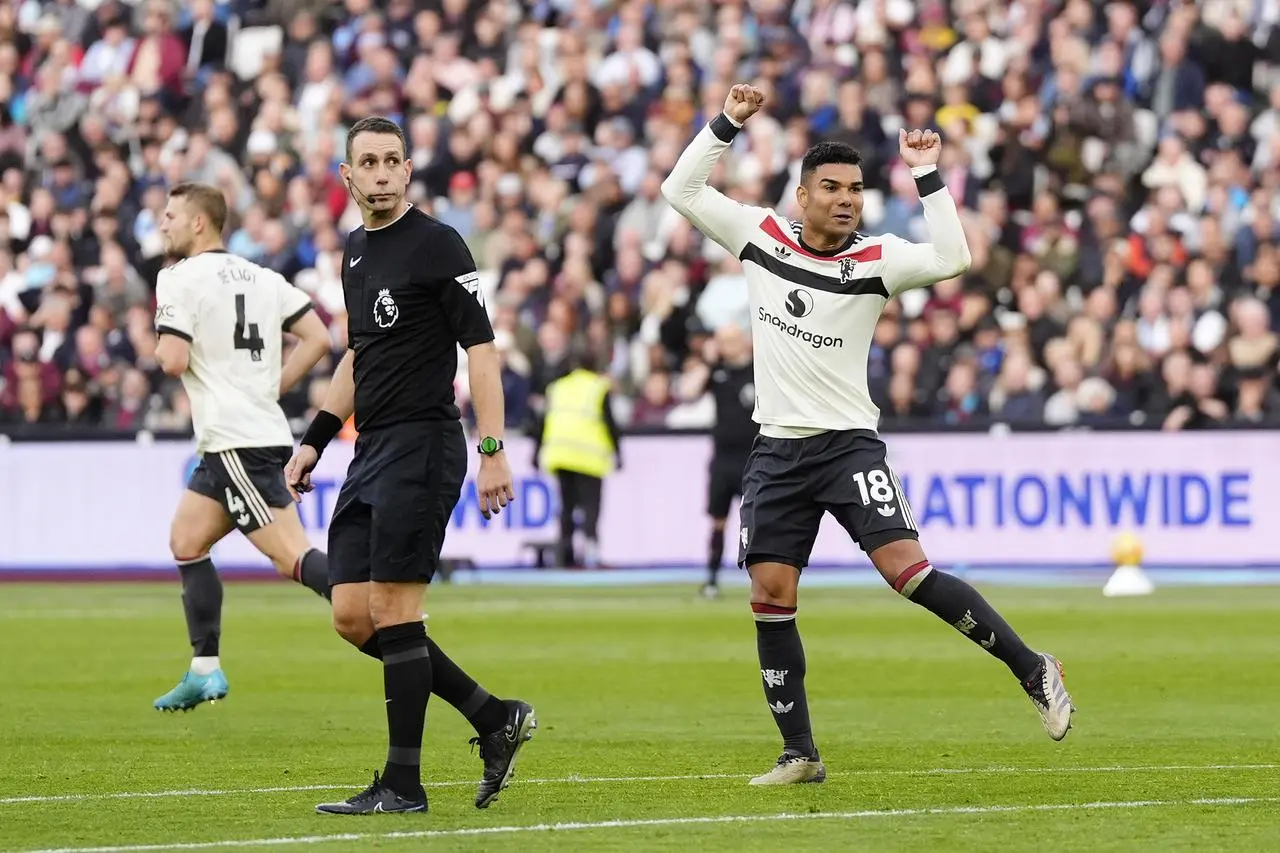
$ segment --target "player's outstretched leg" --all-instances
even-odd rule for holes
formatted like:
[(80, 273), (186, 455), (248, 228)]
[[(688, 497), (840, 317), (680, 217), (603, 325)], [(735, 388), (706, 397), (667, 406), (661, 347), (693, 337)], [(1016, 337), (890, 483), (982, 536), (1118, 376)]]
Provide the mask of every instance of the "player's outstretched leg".
[(752, 608), (757, 631), (757, 645), (761, 674), (766, 700), (783, 740), (783, 751), (772, 770), (751, 780), (751, 785), (774, 785), (823, 782), (827, 776), (813, 739), (804, 681), (806, 664), (803, 647), (796, 623), (798, 570), (785, 564), (761, 562), (750, 566), (752, 586)]
[(424, 626), (419, 617), (425, 583), (372, 583), (369, 593), (370, 613), (378, 626), (376, 634), (383, 664), (385, 701), (388, 727), (388, 754), (382, 775), (376, 774), (370, 787), (344, 802), (321, 804), (316, 807), (317, 812), (335, 814), (360, 814), (427, 811), (428, 806), (426, 794), (421, 783), (421, 752), (426, 710), (432, 686), (432, 667)]
[(311, 590), (326, 600), (331, 600), (331, 595), (329, 580), (328, 559), (326, 553), (312, 547), (294, 562), (291, 574), (293, 580)]
[[(278, 503), (270, 508), (270, 524), (253, 529), (246, 534), (254, 546), (271, 561), (278, 574), (308, 588), (327, 601), (331, 599), (328, 558), (325, 552), (312, 547), (293, 503), (279, 504), (280, 497), (273, 494), (271, 503)], [(288, 496), (282, 485), (278, 489)]]
[(873, 562), (898, 593), (933, 613), (1008, 666), (1036, 707), (1046, 731), (1054, 741), (1063, 740), (1071, 726), (1071, 715), (1075, 709), (1064, 684), (1061, 664), (1053, 656), (1032, 651), (987, 601), (970, 585), (958, 577), (933, 569), (916, 540), (902, 540), (882, 547), (871, 554)]
[[(537, 728), (536, 712), (532, 705), (520, 699), (499, 699), (493, 696), (466, 673), (428, 636), (427, 640), (432, 672), (432, 692), (458, 710), (471, 723), (477, 734), (469, 743), (478, 747), (485, 768), (475, 798), (476, 808), (487, 808), (509, 784), (515, 773), (516, 757), (523, 744), (531, 740)], [(377, 638), (373, 637), (358, 646), (360, 651), (374, 658), (382, 658)], [(347, 637), (351, 642), (359, 637)]]

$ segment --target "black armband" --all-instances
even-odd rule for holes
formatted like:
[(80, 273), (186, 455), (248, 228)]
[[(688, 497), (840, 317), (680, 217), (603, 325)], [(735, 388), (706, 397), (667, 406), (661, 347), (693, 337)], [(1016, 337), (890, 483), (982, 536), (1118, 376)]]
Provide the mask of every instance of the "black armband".
[(727, 143), (732, 142), (741, 128), (737, 126), (721, 111), (710, 123), (710, 127), (714, 135), (722, 142)]
[(920, 199), (946, 188), (940, 172), (937, 168), (914, 179)]
[(301, 439), (301, 444), (311, 446), (321, 455), (327, 445), (341, 430), (343, 426), (343, 421), (335, 415), (323, 409), (318, 412)]

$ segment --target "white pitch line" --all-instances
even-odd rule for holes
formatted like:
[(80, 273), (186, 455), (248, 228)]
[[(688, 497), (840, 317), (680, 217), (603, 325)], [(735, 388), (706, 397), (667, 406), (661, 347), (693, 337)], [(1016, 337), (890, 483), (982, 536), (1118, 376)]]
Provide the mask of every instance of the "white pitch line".
[(331, 785), (311, 785), (307, 786), (290, 786), (237, 789), (186, 789), (145, 792), (114, 792), (108, 793), (10, 797), (0, 799), (0, 805), (13, 804), (25, 804), (108, 800), (167, 798), (187, 796), (219, 796), (337, 790), (348, 787), (360, 787), (356, 785), (347, 786)]
[[(1280, 764), (1265, 764), (1150, 765), (1028, 768), (1005, 766), (961, 768), (891, 769), (867, 769), (829, 772), (827, 776), (868, 777), (918, 777), (964, 775), (1066, 774), (1077, 773), (1134, 773), (1279, 770)], [(166, 798), (193, 796), (228, 796), (358, 789), (364, 786), (358, 783), (226, 789), (185, 789), (144, 792), (123, 792), (28, 796), (0, 798), (0, 805)], [(563, 777), (516, 779), (516, 785), (597, 784), (621, 784), (657, 782), (744, 779), (753, 774), (714, 774), (660, 775), (599, 777), (571, 775)], [(427, 788), (444, 788), (475, 785), (476, 779), (425, 783)]]
[(784, 813), (769, 815), (743, 815), (641, 819), (621, 819), (604, 821), (479, 827), (459, 829), (354, 833), (199, 842), (44, 849), (20, 853), (157, 853), (167, 851), (265, 847), (287, 845), (310, 845), (336, 842), (385, 841), (455, 837), (700, 825), (760, 823), (821, 820), (848, 821), (879, 818), (1033, 813), (1093, 810), (1118, 810), (1181, 806), (1222, 806), (1268, 804), (1280, 802), (1280, 797), (1228, 797), (1175, 800), (1149, 800), (1019, 805), (968, 806), (869, 810), (823, 813)]

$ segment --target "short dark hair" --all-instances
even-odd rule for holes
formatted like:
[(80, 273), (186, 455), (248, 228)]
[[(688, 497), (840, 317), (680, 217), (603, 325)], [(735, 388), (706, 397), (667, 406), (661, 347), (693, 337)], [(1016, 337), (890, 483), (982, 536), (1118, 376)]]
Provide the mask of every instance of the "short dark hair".
[(575, 369), (595, 372), (599, 372), (600, 368), (600, 360), (590, 348), (586, 347), (582, 347), (573, 352), (567, 360), (567, 367), (571, 370)]
[(813, 172), (822, 165), (835, 164), (861, 166), (864, 161), (859, 151), (846, 143), (834, 141), (822, 141), (809, 148), (802, 161), (801, 170), (801, 183), (807, 183)]
[(169, 190), (170, 198), (185, 198), (210, 220), (210, 224), (216, 233), (221, 234), (228, 218), (228, 205), (222, 190), (209, 184), (194, 182), (184, 182), (176, 185)]
[(403, 130), (397, 123), (385, 117), (379, 116), (369, 116), (359, 120), (349, 129), (346, 139), (346, 158), (349, 164), (353, 156), (353, 143), (358, 136), (363, 133), (394, 135), (399, 139), (403, 152), (407, 154), (407, 144)]

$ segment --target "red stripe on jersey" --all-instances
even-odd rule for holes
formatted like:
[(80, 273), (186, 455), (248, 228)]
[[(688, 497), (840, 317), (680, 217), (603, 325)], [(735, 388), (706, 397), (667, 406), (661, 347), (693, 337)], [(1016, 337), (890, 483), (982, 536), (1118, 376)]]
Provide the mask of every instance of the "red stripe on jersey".
[(817, 254), (803, 247), (795, 240), (785, 233), (773, 217), (766, 217), (761, 224), (761, 228), (767, 235), (798, 253), (817, 260), (836, 261), (849, 257), (858, 262), (867, 262), (880, 260), (882, 256), (882, 246), (878, 244), (870, 246), (855, 252), (834, 256)]

